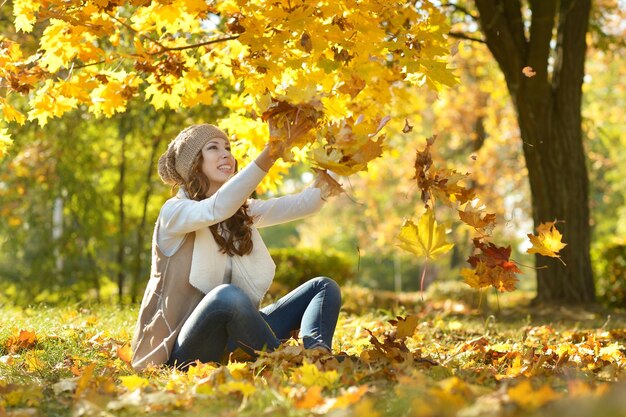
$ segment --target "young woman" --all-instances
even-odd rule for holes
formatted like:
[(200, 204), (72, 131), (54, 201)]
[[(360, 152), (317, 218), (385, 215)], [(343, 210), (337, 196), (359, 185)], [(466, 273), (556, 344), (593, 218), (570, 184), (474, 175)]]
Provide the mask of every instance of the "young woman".
[[(260, 302), (274, 278), (275, 266), (257, 229), (304, 217), (319, 211), (327, 197), (336, 193), (327, 180), (317, 179), (312, 186), (300, 193), (267, 200), (258, 200), (249, 198), (276, 160), (279, 152), (269, 144), (254, 161), (239, 172), (226, 134), (213, 125), (205, 124), (187, 127), (173, 140), (159, 160), (158, 171), (164, 183), (179, 187), (178, 193), (163, 204), (153, 233), (151, 276), (146, 288), (132, 342), (134, 368), (140, 370), (151, 364), (166, 364), (183, 368), (198, 360), (202, 362), (219, 362), (238, 347), (251, 354), (262, 349), (272, 350), (299, 329), (305, 348), (330, 351), (341, 302), (339, 286), (330, 278), (320, 277), (310, 280), (273, 304), (259, 310)], [(301, 123), (292, 125), (291, 138), (304, 133), (311, 127)]]

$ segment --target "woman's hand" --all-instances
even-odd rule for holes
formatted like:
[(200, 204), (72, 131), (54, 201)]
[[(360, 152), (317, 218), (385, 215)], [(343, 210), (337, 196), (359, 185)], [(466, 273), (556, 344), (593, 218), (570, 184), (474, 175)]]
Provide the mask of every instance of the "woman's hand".
[(308, 118), (302, 118), (298, 119), (297, 114), (295, 120), (291, 121), (285, 121), (281, 127), (278, 127), (277, 121), (272, 117), (268, 118), (268, 122), (270, 133), (270, 137), (268, 142), (263, 150), (257, 157), (255, 161), (260, 168), (267, 172), (271, 168), (278, 158), (284, 157), (286, 152), (292, 147), (295, 142), (312, 129), (316, 124)]

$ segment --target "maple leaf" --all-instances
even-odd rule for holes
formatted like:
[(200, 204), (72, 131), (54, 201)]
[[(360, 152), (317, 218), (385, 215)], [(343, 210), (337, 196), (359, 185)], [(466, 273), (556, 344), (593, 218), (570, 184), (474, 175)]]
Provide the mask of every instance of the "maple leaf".
[(15, 353), (21, 350), (29, 349), (35, 346), (37, 342), (37, 337), (35, 332), (27, 330), (21, 329), (19, 331), (15, 329), (14, 333), (9, 337), (5, 343), (5, 348), (11, 353)]
[(396, 327), (396, 338), (403, 339), (407, 337), (411, 337), (414, 333), (417, 326), (419, 322), (419, 317), (416, 315), (410, 315), (404, 318), (400, 317), (397, 317), (397, 320), (389, 320), (390, 323)]
[(477, 289), (488, 287), (491, 283), (489, 282), (478, 275), (474, 269), (466, 268), (461, 268), (460, 274), (463, 278), (466, 283), (471, 287)]
[(481, 208), (478, 209), (468, 203), (464, 209), (465, 210), (457, 210), (459, 214), (459, 218), (465, 223), (470, 226), (476, 229), (484, 229), (486, 233), (490, 234), (492, 229), (495, 225), (496, 215), (495, 213), (487, 213)]
[(562, 243), (562, 235), (555, 226), (556, 221), (540, 224), (536, 229), (538, 235), (528, 234), (528, 236), (533, 246), (526, 251), (530, 254), (536, 253), (545, 256), (560, 258), (559, 251), (568, 244)]
[(514, 262), (510, 260), (511, 250), (511, 246), (505, 247), (499, 247), (491, 242), (484, 243), (479, 238), (475, 238), (473, 241), (474, 246), (482, 252), (478, 254), (470, 256), (467, 261), (475, 268), (479, 262), (483, 262), (489, 267), (499, 266), (506, 270), (510, 270), (516, 273), (520, 273), (521, 271)]
[(446, 241), (445, 225), (437, 225), (432, 209), (428, 209), (420, 218), (416, 226), (411, 220), (405, 220), (401, 228), (398, 238), (400, 241), (399, 247), (420, 256), (425, 256), (429, 259), (436, 259), (450, 250), (454, 245)]
[(122, 346), (117, 346), (116, 351), (117, 355), (121, 360), (130, 365), (132, 360), (132, 350), (130, 344), (127, 343)]
[(313, 186), (321, 190), (322, 198), (325, 199), (329, 197), (339, 195), (343, 193), (344, 191), (341, 184), (336, 181), (326, 170), (322, 170), (317, 168), (311, 168), (316, 174), (316, 178), (313, 184)]
[(305, 360), (301, 367), (296, 369), (293, 374), (294, 379), (301, 384), (307, 387), (319, 386), (324, 388), (333, 386), (339, 380), (339, 373), (335, 370), (325, 371), (321, 371), (316, 365)]
[(13, 142), (13, 141), (10, 136), (7, 128), (0, 128), (0, 158), (7, 154), (8, 149), (10, 148)]
[(535, 409), (562, 397), (562, 394), (557, 393), (547, 384), (542, 385), (538, 390), (534, 390), (531, 382), (529, 379), (525, 379), (520, 383), (515, 386), (508, 389), (507, 393), (510, 399), (522, 408), (529, 409)]
[(0, 105), (2, 108), (3, 115), (5, 120), (9, 122), (14, 121), (21, 125), (25, 123), (27, 117), (10, 105), (7, 101), (0, 97)]
[(294, 401), (296, 408), (301, 409), (310, 409), (314, 407), (324, 403), (324, 398), (321, 394), (323, 388), (319, 385), (315, 385), (302, 392), (302, 388), (295, 390), (297, 391), (295, 396)]

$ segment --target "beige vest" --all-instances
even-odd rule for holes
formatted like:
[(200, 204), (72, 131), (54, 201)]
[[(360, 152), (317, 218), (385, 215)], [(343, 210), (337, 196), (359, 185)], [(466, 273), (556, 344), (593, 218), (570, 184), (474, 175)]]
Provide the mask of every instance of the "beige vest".
[(149, 364), (162, 364), (168, 360), (177, 337), (183, 325), (194, 309), (204, 296), (202, 292), (190, 285), (189, 276), (194, 245), (195, 233), (187, 234), (181, 247), (170, 257), (165, 256), (160, 250), (157, 245), (153, 243), (153, 270), (144, 295), (131, 345), (133, 351), (132, 366), (139, 371)]

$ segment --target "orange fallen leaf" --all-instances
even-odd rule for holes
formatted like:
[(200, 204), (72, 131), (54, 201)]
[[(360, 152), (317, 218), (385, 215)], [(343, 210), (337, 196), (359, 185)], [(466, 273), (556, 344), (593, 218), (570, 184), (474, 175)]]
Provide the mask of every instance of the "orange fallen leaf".
[(364, 394), (368, 392), (369, 389), (367, 385), (356, 387), (349, 387), (343, 394), (336, 398), (336, 402), (332, 405), (331, 409), (341, 409), (349, 407), (351, 405), (356, 403), (361, 400)]
[(27, 349), (31, 348), (35, 346), (37, 342), (37, 337), (34, 331), (32, 331), (21, 329), (19, 331), (16, 329), (13, 334), (9, 337), (5, 343), (5, 347), (10, 354), (15, 353), (21, 350)]
[(116, 350), (117, 354), (118, 357), (123, 361), (130, 365), (131, 364), (132, 356), (132, 350), (129, 344), (127, 343), (122, 346), (118, 346)]
[(314, 407), (324, 403), (324, 398), (321, 394), (323, 388), (319, 386), (312, 386), (305, 391), (301, 396), (295, 399), (294, 403), (296, 408), (303, 409), (310, 409)]

